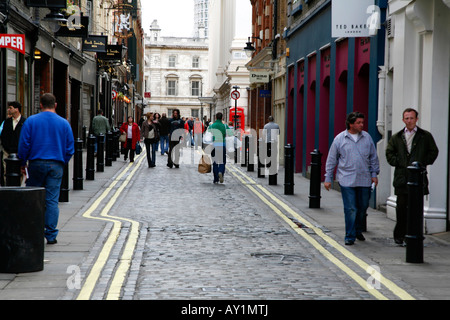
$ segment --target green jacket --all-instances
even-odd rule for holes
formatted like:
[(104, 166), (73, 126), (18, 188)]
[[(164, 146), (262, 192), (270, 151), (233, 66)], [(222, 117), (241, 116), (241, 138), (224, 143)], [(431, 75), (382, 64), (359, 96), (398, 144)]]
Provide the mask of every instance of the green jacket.
[[(395, 167), (393, 185), (395, 189), (395, 194), (407, 194), (407, 188), (408, 172), (407, 167), (417, 160), (423, 167), (433, 164), (437, 157), (439, 151), (431, 133), (418, 127), (412, 143), (411, 153), (408, 153), (406, 145), (406, 141), (404, 135), (404, 129), (393, 135), (389, 141), (386, 151), (386, 157), (389, 164)], [(428, 180), (426, 174), (424, 176), (424, 194), (428, 194)]]
[[(216, 142), (225, 142), (225, 139), (227, 135), (227, 130), (230, 129), (227, 124), (223, 124), (222, 120), (216, 120), (215, 122), (208, 127), (208, 131), (212, 132), (213, 136), (214, 136), (213, 141)], [(220, 131), (220, 135), (219, 133)]]
[(100, 133), (105, 134), (109, 131), (110, 131), (110, 127), (109, 122), (107, 118), (101, 115), (98, 115), (94, 117), (92, 121), (92, 128), (94, 135), (99, 135)]

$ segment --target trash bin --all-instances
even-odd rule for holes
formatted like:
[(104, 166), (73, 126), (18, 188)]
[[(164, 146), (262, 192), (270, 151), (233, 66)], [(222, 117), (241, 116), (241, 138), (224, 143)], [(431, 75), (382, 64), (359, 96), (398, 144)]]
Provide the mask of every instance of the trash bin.
[(34, 272), (43, 270), (44, 258), (44, 231), (45, 209), (45, 188), (31, 187), (5, 187), (0, 189), (0, 273), (19, 273)]

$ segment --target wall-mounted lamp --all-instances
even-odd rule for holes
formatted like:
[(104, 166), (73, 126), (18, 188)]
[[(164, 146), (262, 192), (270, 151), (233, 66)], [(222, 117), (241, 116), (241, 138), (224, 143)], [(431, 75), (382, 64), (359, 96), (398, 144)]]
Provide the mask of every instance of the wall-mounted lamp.
[(59, 10), (61, 10), (58, 8), (50, 8), (50, 13), (46, 15), (42, 20), (47, 21), (52, 32), (57, 32), (60, 28), (62, 24), (67, 23), (67, 19), (64, 16)]
[(251, 57), (252, 55), (256, 50), (253, 44), (250, 40), (251, 38), (254, 39), (262, 40), (258, 37), (253, 37), (252, 35), (252, 37), (248, 37), (248, 42), (246, 42), (246, 47), (244, 48), (245, 54), (246, 52), (247, 57)]

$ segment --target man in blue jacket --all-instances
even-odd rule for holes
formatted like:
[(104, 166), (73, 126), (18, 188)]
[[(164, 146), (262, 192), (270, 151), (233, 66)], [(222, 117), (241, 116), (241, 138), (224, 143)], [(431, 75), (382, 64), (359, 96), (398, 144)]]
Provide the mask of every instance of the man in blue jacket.
[(45, 232), (44, 234), (48, 244), (53, 244), (58, 243), (56, 239), (58, 232), (57, 226), (59, 215), (58, 201), (59, 201), (60, 188), (65, 164), (68, 163), (74, 153), (74, 139), (72, 130), (67, 120), (59, 116), (56, 112), (56, 99), (54, 94), (46, 93), (41, 96), (40, 102), (41, 112), (28, 118), (22, 128), (19, 144), (19, 157), (22, 161), (23, 171), (28, 173), (27, 186), (45, 187), (46, 191)]

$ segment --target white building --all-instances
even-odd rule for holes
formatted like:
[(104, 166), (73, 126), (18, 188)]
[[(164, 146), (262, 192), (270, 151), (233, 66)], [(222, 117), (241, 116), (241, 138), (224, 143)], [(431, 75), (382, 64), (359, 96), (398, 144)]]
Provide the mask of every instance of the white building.
[(402, 115), (404, 108), (411, 107), (417, 109), (419, 113), (418, 126), (432, 133), (439, 149), (439, 155), (435, 163), (427, 168), (431, 194), (424, 198), (424, 225), (426, 234), (448, 231), (449, 221), (448, 211), (450, 187), (449, 172), (449, 138), (450, 44), (450, 0), (390, 0), (388, 6), (385, 65), (380, 72), (380, 100), (377, 125), (383, 137), (378, 144), (378, 149), (381, 167), (378, 202), (387, 202), (387, 215), (395, 218), (396, 199), (392, 185), (393, 169), (386, 163), (384, 154), (389, 137), (403, 128)]
[(209, 23), (209, 0), (194, 0), (194, 37), (201, 37), (203, 36), (199, 34), (203, 29), (204, 33), (204, 37), (208, 37)]
[(208, 72), (209, 85), (205, 91), (205, 96), (210, 97), (209, 103), (213, 106), (212, 114), (223, 111), (225, 120), (232, 120), (228, 118), (230, 108), (235, 106), (235, 101), (231, 99), (230, 95), (234, 85), (239, 87), (240, 97), (238, 101), (238, 107), (243, 107), (247, 119), (248, 101), (249, 73), (245, 66), (249, 59), (243, 50), (246, 44), (248, 37), (251, 36), (251, 24), (252, 18), (250, 1), (246, 0), (210, 0), (209, 7), (209, 74)]
[(203, 109), (199, 99), (202, 95), (204, 88), (209, 86), (207, 74), (208, 64), (208, 43), (207, 38), (169, 37), (161, 36), (161, 30), (158, 25), (157, 20), (154, 20), (150, 27), (150, 35), (146, 35), (145, 40), (145, 65), (144, 72), (145, 102), (146, 106), (144, 113), (149, 111), (153, 112), (166, 113), (170, 117), (172, 110), (176, 108), (180, 109), (181, 116), (188, 117), (196, 117), (201, 118), (203, 115)]

